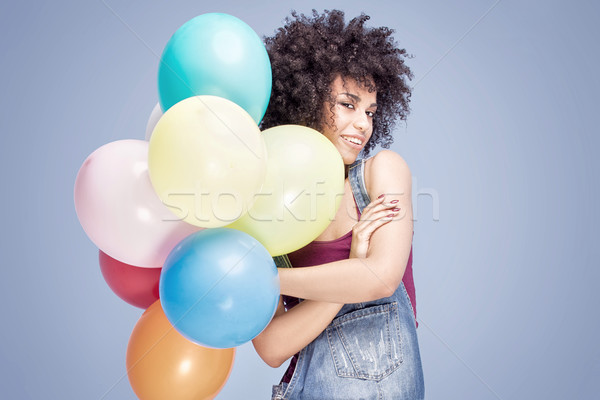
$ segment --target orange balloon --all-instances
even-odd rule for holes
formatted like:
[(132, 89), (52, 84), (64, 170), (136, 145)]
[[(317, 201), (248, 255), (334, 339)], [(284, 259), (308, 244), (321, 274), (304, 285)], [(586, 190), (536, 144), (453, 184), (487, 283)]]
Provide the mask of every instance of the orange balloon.
[(174, 329), (166, 317), (158, 299), (143, 314), (138, 321), (131, 335), (127, 349), (126, 364), (130, 383), (139, 400), (188, 400), (213, 399), (224, 386), (231, 372), (236, 349), (215, 349), (203, 347), (186, 339)]

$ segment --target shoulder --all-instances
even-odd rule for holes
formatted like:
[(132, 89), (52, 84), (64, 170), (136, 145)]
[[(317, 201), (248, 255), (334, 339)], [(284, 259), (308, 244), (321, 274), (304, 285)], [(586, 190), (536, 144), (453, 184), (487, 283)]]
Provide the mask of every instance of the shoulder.
[(382, 150), (374, 156), (366, 160), (365, 165), (365, 182), (370, 195), (376, 194), (375, 191), (383, 192), (389, 190), (396, 190), (400, 188), (410, 190), (411, 184), (411, 172), (404, 158), (394, 151), (388, 150)]

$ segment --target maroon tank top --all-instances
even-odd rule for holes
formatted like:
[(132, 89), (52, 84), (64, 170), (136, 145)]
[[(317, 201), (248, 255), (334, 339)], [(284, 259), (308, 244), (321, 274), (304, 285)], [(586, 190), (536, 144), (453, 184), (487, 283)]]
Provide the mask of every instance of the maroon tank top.
[[(313, 241), (306, 246), (294, 252), (288, 254), (288, 258), (294, 268), (308, 267), (341, 260), (349, 258), (352, 238), (352, 230), (339, 238), (328, 241)], [(416, 319), (416, 300), (412, 266), (412, 246), (402, 282), (403, 282), (409, 298)], [(299, 352), (292, 357), (292, 358), (287, 370), (282, 379), (282, 382), (290, 383), (297, 363)], [(292, 308), (300, 302), (298, 298), (283, 295), (283, 300), (286, 311)]]

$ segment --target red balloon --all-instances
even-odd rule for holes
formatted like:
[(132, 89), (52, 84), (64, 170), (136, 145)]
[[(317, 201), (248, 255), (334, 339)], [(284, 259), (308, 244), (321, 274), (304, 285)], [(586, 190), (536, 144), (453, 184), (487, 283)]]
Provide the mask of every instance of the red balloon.
[(139, 308), (146, 309), (159, 298), (159, 283), (160, 273), (162, 268), (143, 268), (130, 265), (117, 260), (109, 256), (100, 250), (99, 253), (99, 262), (102, 274), (109, 287), (112, 289), (115, 294), (128, 303)]

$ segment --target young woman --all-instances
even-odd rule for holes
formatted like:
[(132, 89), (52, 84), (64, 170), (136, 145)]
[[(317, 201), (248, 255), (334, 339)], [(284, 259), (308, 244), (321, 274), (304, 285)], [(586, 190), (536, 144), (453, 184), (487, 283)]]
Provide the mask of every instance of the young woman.
[(402, 281), (406, 268), (412, 265), (412, 239), (411, 172), (402, 157), (387, 149), (364, 161), (357, 159), (360, 153), (368, 154), (378, 143), (387, 148), (392, 141), (391, 131), (395, 121), (405, 119), (409, 110), (411, 72), (404, 62), (406, 51), (397, 47), (388, 28), (366, 28), (365, 23), (370, 17), (362, 15), (345, 24), (343, 12), (335, 10), (309, 16), (293, 14), (273, 37), (265, 38), (273, 70), (273, 88), (270, 103), (262, 124), (263, 128), (286, 124), (298, 124), (320, 130), (340, 152), (347, 169), (345, 192), (335, 219), (315, 241), (288, 256), (293, 268), (279, 268), (282, 298), (273, 319), (266, 329), (253, 340), (256, 351), (268, 365), (276, 368), (292, 356), (292, 361), (280, 384), (273, 387), (273, 399), (423, 399), (424, 391), (414, 312), (414, 287), (407, 289)]

